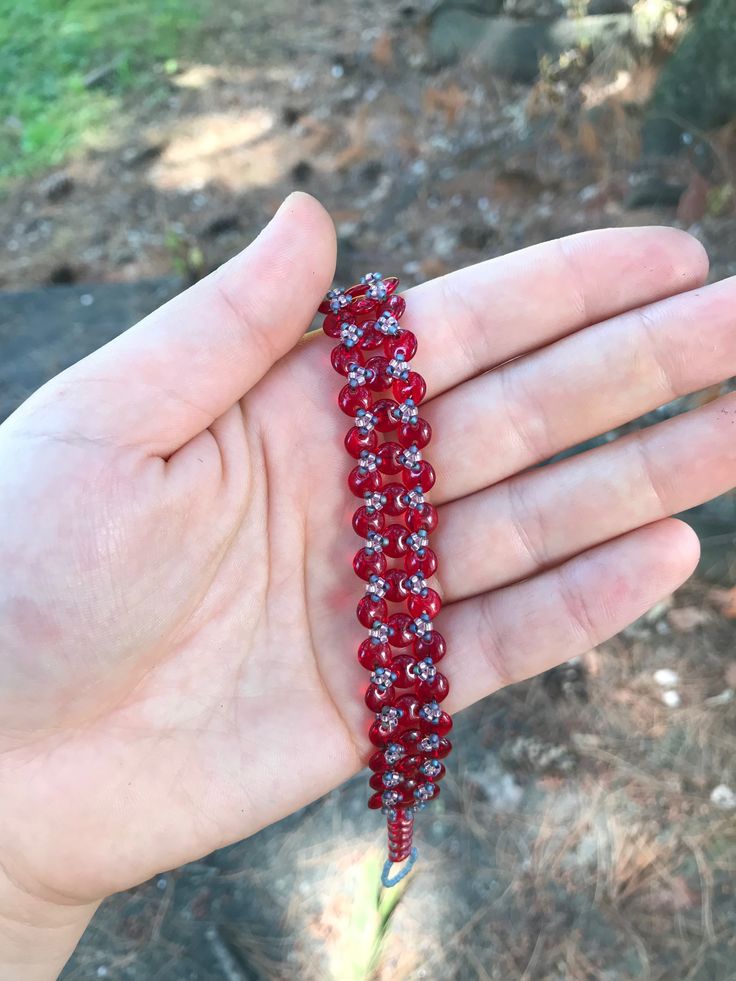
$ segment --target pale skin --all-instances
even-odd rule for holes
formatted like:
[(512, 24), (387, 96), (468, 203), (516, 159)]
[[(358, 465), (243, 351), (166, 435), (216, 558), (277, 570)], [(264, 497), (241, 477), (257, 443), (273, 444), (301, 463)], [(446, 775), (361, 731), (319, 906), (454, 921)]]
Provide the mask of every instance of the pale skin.
[[(334, 274), (335, 236), (330, 217), (313, 198), (295, 193), (257, 240), (235, 259), (110, 344), (49, 382), (0, 428), (0, 607), (0, 977), (55, 978), (101, 898), (248, 835), (307, 803), (355, 773), (368, 757), (365, 673), (353, 656), (362, 632), (352, 614), (361, 586), (348, 571), (355, 543), (341, 439), (349, 422), (334, 405), (340, 381), (329, 364), (330, 341), (320, 334), (302, 337)], [(690, 528), (668, 516), (727, 490), (736, 482), (736, 400), (729, 395), (672, 421), (541, 470), (534, 464), (678, 396), (736, 374), (736, 280), (705, 287), (708, 260), (698, 242), (678, 230), (650, 228), (587, 233), (477, 265), (411, 290), (403, 323), (419, 335), (416, 366), (429, 383), (425, 414), (436, 432), (428, 454), (437, 469), (439, 587), (446, 602), (438, 624), (448, 640), (449, 712), (586, 650), (618, 631), (687, 579), (698, 560), (698, 543)]]

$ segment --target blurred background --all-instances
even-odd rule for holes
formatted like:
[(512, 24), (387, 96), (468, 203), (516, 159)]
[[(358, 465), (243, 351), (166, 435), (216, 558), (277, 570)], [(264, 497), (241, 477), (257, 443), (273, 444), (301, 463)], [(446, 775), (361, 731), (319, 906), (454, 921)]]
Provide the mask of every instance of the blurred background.
[[(334, 216), (340, 240), (338, 282), (349, 283), (368, 267), (397, 273), (406, 285), (548, 238), (594, 227), (661, 223), (687, 228), (707, 245), (714, 280), (736, 273), (736, 0), (342, 0), (127, 0), (0, 0), (0, 414), (5, 415), (46, 378), (113, 336), (244, 246), (294, 186), (316, 193)], [(547, 675), (498, 694), (458, 717), (454, 762), (438, 801), (419, 824), (420, 861), (406, 888), (377, 893), (384, 829), (366, 808), (364, 776), (245, 842), (113, 898), (104, 905), (63, 976), (71, 979), (340, 979), (524, 979), (703, 979), (736, 979), (736, 656), (736, 504), (732, 494), (686, 515), (701, 535), (704, 558), (695, 579), (609, 643)], [(646, 425), (720, 394), (714, 389), (667, 406), (632, 425)]]

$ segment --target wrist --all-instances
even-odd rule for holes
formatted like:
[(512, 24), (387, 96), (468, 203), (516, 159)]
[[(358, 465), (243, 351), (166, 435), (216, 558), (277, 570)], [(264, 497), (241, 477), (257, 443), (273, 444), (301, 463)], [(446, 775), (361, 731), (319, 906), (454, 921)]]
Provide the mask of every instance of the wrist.
[(57, 978), (76, 946), (99, 904), (94, 902), (88, 904), (53, 902), (31, 894), (5, 874), (0, 864), (0, 980), (21, 978), (25, 981), (46, 981)]

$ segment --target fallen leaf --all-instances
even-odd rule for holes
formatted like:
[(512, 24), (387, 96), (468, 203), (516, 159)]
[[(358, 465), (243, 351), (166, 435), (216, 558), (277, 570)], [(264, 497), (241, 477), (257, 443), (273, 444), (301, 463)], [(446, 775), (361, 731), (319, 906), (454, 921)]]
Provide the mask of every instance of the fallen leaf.
[(702, 219), (707, 210), (710, 185), (703, 176), (696, 172), (692, 176), (689, 184), (679, 201), (677, 211), (677, 217), (685, 226), (689, 227)]
[(452, 84), (445, 89), (429, 86), (424, 92), (423, 101), (425, 113), (429, 114), (444, 113), (448, 124), (453, 124), (464, 109), (468, 100), (468, 96), (457, 84)]
[(372, 51), (372, 57), (375, 63), (383, 67), (389, 67), (393, 62), (394, 58), (392, 37), (389, 32), (384, 32), (378, 37), (374, 43)]

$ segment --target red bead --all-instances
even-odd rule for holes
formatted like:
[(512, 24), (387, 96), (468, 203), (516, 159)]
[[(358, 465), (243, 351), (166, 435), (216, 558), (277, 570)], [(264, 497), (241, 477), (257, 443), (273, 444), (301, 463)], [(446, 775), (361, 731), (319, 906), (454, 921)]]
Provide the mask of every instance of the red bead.
[(398, 441), (402, 447), (408, 447), (412, 445), (416, 445), (418, 449), (422, 449), (431, 441), (432, 431), (430, 424), (426, 420), (419, 418), (418, 422), (414, 424), (403, 424), (398, 427)]
[(386, 598), (392, 602), (402, 602), (409, 593), (405, 585), (407, 576), (405, 570), (401, 569), (391, 569), (386, 573), (384, 577), (387, 583)]
[(370, 531), (381, 532), (385, 525), (385, 518), (382, 511), (375, 511), (369, 512), (365, 506), (361, 506), (356, 510), (352, 522), (355, 533), (362, 537), (367, 537)]
[(408, 599), (408, 609), (413, 618), (417, 618), (426, 612), (432, 619), (438, 614), (441, 608), (441, 600), (439, 595), (434, 589), (428, 588), (426, 596), (418, 595), (410, 595)]
[(444, 656), (446, 652), (446, 643), (443, 636), (436, 630), (434, 630), (424, 637), (419, 637), (414, 641), (413, 652), (417, 660), (422, 660), (430, 656), (435, 664), (439, 662)]
[[(379, 313), (388, 312), (398, 320), (404, 313), (406, 305), (405, 299), (401, 296), (393, 295), (381, 305)], [(387, 278), (384, 283), (389, 290), (388, 284), (389, 280)], [(394, 285), (393, 289), (397, 288)], [(393, 290), (388, 291), (393, 292)]]
[(450, 688), (448, 680), (444, 675), (437, 673), (432, 682), (418, 682), (416, 688), (416, 692), (419, 698), (425, 701), (429, 701), (433, 700), (439, 702), (443, 701), (448, 695)]
[(439, 719), (435, 722), (430, 722), (420, 717), (420, 727), (425, 734), (435, 733), (441, 737), (451, 731), (453, 723), (449, 715), (443, 711), (440, 715)]
[(359, 467), (355, 467), (350, 473), (348, 477), (348, 485), (355, 496), (362, 498), (366, 491), (376, 491), (381, 489), (382, 482), (381, 473), (377, 470), (369, 471)]
[(378, 466), (380, 471), (386, 475), (394, 475), (398, 473), (402, 470), (402, 465), (399, 458), (403, 450), (397, 442), (390, 441), (386, 441), (378, 448), (379, 462)]
[(368, 808), (371, 809), (379, 810), (383, 807), (382, 794), (379, 792), (375, 792), (369, 799), (368, 804)]
[(369, 551), (366, 547), (356, 553), (353, 562), (353, 567), (356, 574), (360, 578), (367, 582), (372, 575), (383, 575), (387, 567), (387, 560), (385, 556), (382, 552)]
[(383, 706), (393, 704), (396, 698), (396, 694), (392, 686), (382, 690), (371, 684), (367, 689), (364, 698), (366, 705), (371, 709), (377, 713)]
[(374, 451), (378, 444), (378, 436), (375, 431), (363, 432), (357, 427), (354, 426), (349, 429), (344, 441), (345, 446), (349, 454), (357, 460), (363, 450)]
[(423, 460), (410, 470), (406, 469), (402, 472), (401, 479), (407, 489), (415, 487), (420, 487), (423, 492), (429, 491), (434, 485), (436, 477), (434, 470), (430, 464)]
[(398, 516), (404, 513), (407, 507), (403, 500), (405, 493), (405, 489), (401, 484), (395, 483), (390, 483), (381, 489), (383, 494), (386, 498), (386, 502), (383, 509), (388, 516)]
[(426, 384), (421, 375), (410, 370), (406, 379), (396, 379), (392, 385), (392, 393), (399, 403), (411, 398), (418, 405), (426, 394)]
[(435, 530), (438, 524), (438, 513), (436, 508), (432, 505), (428, 503), (424, 503), (420, 508), (410, 509), (406, 516), (406, 521), (408, 528), (412, 531), (418, 531), (423, 528), (429, 533)]
[(371, 394), (368, 388), (362, 386), (352, 387), (346, 384), (340, 391), (338, 397), (338, 404), (340, 408), (346, 415), (354, 417), (359, 409), (368, 409), (371, 404)]
[(380, 432), (388, 432), (396, 429), (396, 421), (394, 417), (394, 413), (398, 407), (397, 403), (392, 399), (386, 398), (377, 400), (373, 408), (373, 412), (377, 418), (376, 427)]
[(402, 716), (400, 726), (401, 730), (412, 728), (422, 721), (418, 715), (421, 704), (416, 696), (410, 693), (407, 693), (400, 696), (394, 703), (396, 707), (402, 710)]
[(391, 643), (393, 647), (402, 648), (410, 646), (414, 642), (415, 634), (409, 629), (413, 624), (413, 619), (404, 613), (396, 613), (389, 616), (388, 623), (394, 632), (391, 638)]
[(358, 652), (358, 660), (362, 667), (372, 672), (377, 667), (389, 667), (391, 664), (392, 653), (389, 644), (383, 644), (374, 642), (370, 637), (361, 643)]
[(341, 327), (342, 323), (349, 319), (349, 314), (346, 309), (338, 313), (328, 313), (325, 317), (322, 326), (324, 333), (328, 336), (334, 338), (340, 337), (341, 333)]
[(396, 673), (397, 677), (395, 684), (397, 688), (413, 688), (415, 684), (415, 679), (409, 672), (416, 662), (412, 654), (400, 654), (393, 657), (391, 665), (391, 669)]
[(430, 754), (434, 758), (439, 758), (437, 759), (446, 758), (452, 750), (452, 743), (446, 738), (441, 738), (437, 749)]
[(409, 361), (415, 356), (417, 349), (417, 340), (415, 335), (411, 331), (405, 330), (400, 330), (398, 334), (393, 336), (387, 336), (383, 343), (383, 347), (386, 357), (390, 359), (395, 358), (398, 354), (402, 354), (405, 361)]
[(407, 551), (406, 538), (408, 533), (405, 526), (398, 524), (392, 524), (387, 527), (384, 532), (384, 536), (388, 539), (388, 544), (384, 546), (384, 550), (389, 557), (396, 558), (402, 557)]
[(375, 329), (374, 325), (375, 321), (371, 320), (361, 324), (361, 328), (363, 334), (359, 343), (361, 349), (366, 352), (372, 351), (381, 347), (383, 339), (383, 334)]
[(437, 570), (437, 561), (436, 556), (433, 550), (429, 548), (424, 548), (424, 555), (420, 556), (411, 550), (405, 557), (405, 567), (408, 574), (412, 575), (416, 573), (421, 573), (424, 578), (428, 578)]
[(347, 375), (349, 365), (354, 363), (359, 364), (363, 364), (363, 358), (359, 351), (355, 349), (349, 349), (340, 343), (332, 349), (331, 356), (331, 363), (336, 372), (344, 376)]
[(382, 599), (367, 594), (361, 598), (357, 606), (357, 617), (360, 623), (365, 627), (370, 628), (375, 620), (385, 621), (388, 614), (388, 607), (386, 602)]
[(369, 384), (372, 391), (386, 391), (391, 385), (391, 377), (387, 372), (389, 365), (389, 360), (384, 356), (379, 355), (371, 357), (365, 365), (374, 373), (374, 376)]
[(365, 296), (361, 296), (350, 289), (349, 294), (360, 297), (354, 300), (349, 308), (352, 317), (366, 317), (369, 315), (373, 316), (378, 305), (377, 301)]

